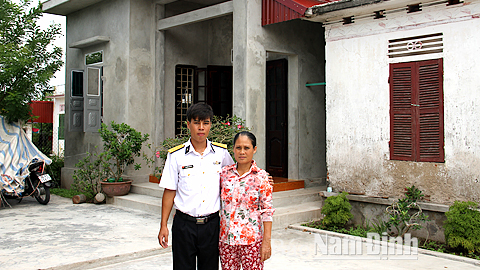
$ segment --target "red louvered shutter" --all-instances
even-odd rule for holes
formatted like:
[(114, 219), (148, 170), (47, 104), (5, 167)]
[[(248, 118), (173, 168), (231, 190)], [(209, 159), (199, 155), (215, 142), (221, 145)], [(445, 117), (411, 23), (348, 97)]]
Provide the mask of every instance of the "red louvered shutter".
[(391, 107), (390, 118), (391, 126), (390, 159), (395, 160), (401, 160), (427, 162), (444, 162), (443, 87), (443, 60), (440, 59), (415, 62), (390, 64), (390, 101)]
[(390, 102), (391, 106), (390, 117), (390, 132), (391, 136), (390, 147), (390, 159), (395, 160), (414, 160), (414, 132), (413, 134), (415, 120), (413, 121), (412, 99), (413, 89), (412, 85), (413, 67), (412, 63), (390, 64)]
[(417, 123), (418, 127), (418, 140), (417, 145), (418, 161), (429, 162), (444, 162), (443, 114), (443, 60), (440, 59), (417, 62), (418, 70), (418, 113)]

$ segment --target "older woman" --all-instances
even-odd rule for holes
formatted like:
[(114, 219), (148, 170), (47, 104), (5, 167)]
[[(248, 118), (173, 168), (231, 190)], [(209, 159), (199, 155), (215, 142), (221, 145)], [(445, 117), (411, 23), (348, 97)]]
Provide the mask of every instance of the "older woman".
[(269, 182), (268, 175), (265, 171), (257, 167), (253, 157), (257, 149), (255, 136), (251, 133), (245, 131), (237, 134), (234, 139), (234, 156), (237, 163), (223, 168), (220, 174), (221, 190), (220, 232), (219, 247), (221, 263), (224, 270), (237, 269), (263, 269), (263, 262), (271, 257), (271, 239), (272, 217), (275, 210), (272, 206), (272, 187)]

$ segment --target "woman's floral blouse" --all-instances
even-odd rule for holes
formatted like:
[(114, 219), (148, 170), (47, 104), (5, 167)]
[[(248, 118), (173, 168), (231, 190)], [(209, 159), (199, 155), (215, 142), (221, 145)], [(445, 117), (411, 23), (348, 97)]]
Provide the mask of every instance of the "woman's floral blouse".
[(220, 241), (232, 245), (250, 245), (263, 238), (262, 222), (272, 221), (272, 217), (275, 210), (272, 205), (272, 187), (269, 182), (267, 172), (257, 167), (255, 161), (252, 161), (252, 165), (250, 171), (241, 176), (237, 172), (235, 164), (223, 168), (220, 174), (221, 189), (220, 232)]

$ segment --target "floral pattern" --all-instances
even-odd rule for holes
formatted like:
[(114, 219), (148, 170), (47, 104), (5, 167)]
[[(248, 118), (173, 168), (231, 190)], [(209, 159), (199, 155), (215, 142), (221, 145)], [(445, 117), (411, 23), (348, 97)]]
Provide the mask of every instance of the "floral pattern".
[(272, 217), (275, 210), (272, 204), (272, 187), (268, 180), (268, 174), (263, 170), (257, 167), (255, 161), (252, 161), (252, 165), (249, 171), (241, 176), (237, 172), (235, 164), (223, 168), (220, 174), (221, 191), (220, 232), (220, 241), (230, 245), (250, 245), (263, 239), (262, 224), (264, 222), (272, 221)]
[(262, 242), (260, 241), (250, 245), (230, 245), (220, 242), (219, 245), (219, 251), (222, 270), (238, 270), (242, 269), (257, 270), (263, 270), (264, 264), (261, 260), (260, 250)]

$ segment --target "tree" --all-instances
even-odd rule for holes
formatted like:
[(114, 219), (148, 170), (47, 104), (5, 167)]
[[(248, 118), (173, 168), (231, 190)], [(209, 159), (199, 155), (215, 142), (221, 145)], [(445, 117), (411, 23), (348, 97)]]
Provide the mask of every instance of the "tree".
[(51, 44), (61, 34), (60, 25), (52, 24), (44, 31), (37, 25), (37, 21), (42, 15), (42, 7), (40, 3), (35, 7), (30, 8), (31, 0), (24, 0), (18, 5), (8, 0), (0, 0), (0, 112), (9, 122), (24, 121), (31, 119), (31, 109), (29, 105), (31, 100), (40, 99), (53, 90), (49, 83), (55, 72), (59, 70), (63, 64), (62, 58), (62, 49)]

